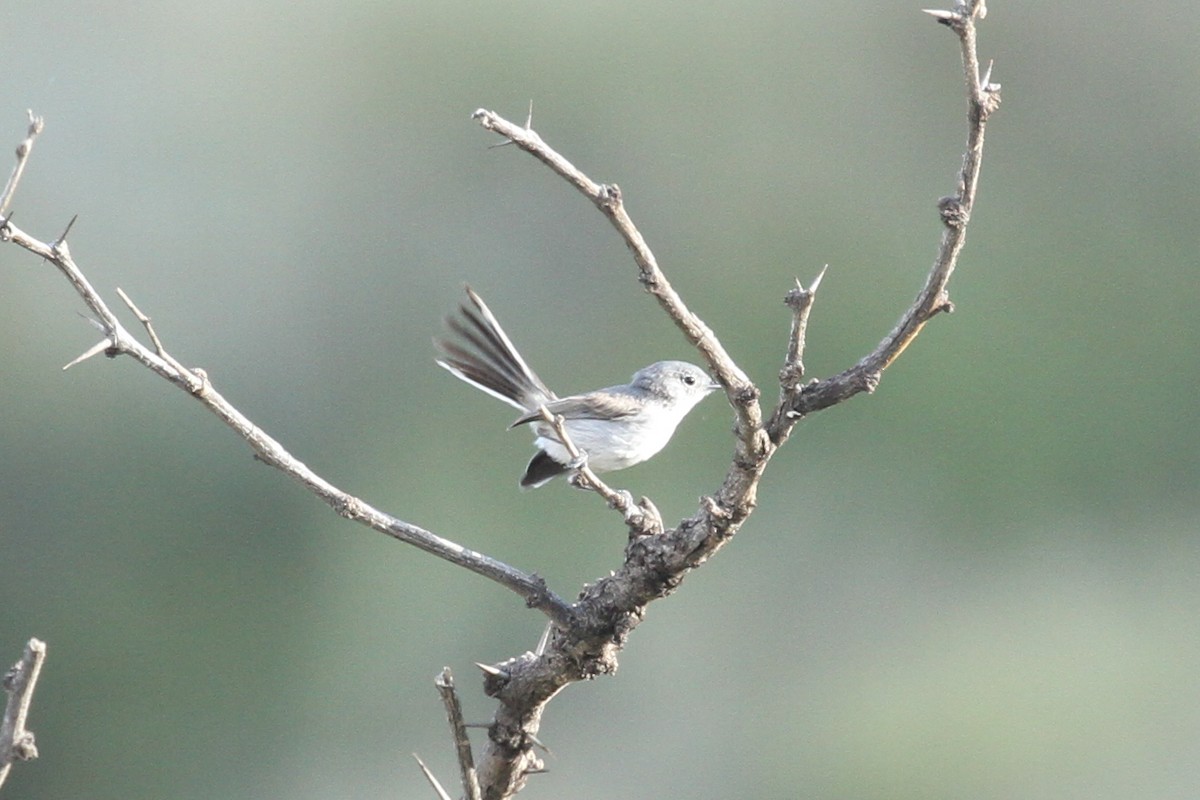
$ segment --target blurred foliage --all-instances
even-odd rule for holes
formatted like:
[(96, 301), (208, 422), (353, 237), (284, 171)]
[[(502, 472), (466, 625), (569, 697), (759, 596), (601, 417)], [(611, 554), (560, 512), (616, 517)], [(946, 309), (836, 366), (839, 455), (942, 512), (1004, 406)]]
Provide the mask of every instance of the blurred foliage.
[[(956, 42), (909, 4), (731, 3), (75, 3), (15, 0), (3, 12), (0, 141), (18, 142), (28, 106), (48, 119), (13, 211), (24, 229), (50, 239), (77, 213), (71, 251), (108, 298), (126, 288), (184, 363), (200, 365), (239, 407), (330, 480), (402, 517), (542, 575), (566, 595), (618, 563), (624, 531), (596, 500), (558, 485), (530, 493), (515, 490), (530, 444), (504, 408), (435, 368), (429, 343), (466, 281), (479, 288), (546, 381), (564, 393), (618, 381), (649, 361), (692, 354), (639, 289), (628, 254), (601, 217), (548, 171), (469, 122), (479, 105), (522, 119), (532, 97), (538, 132), (597, 180), (616, 181), (672, 281), (771, 397), (788, 323), (782, 293), (831, 264), (811, 322), (807, 362), (814, 376), (838, 371), (876, 343), (920, 286), (940, 235), (934, 202), (952, 189), (965, 132)], [(952, 292), (959, 312), (935, 321), (869, 396), (805, 421), (769, 470), (756, 515), (730, 547), (649, 614), (612, 678), (573, 688), (553, 703), (542, 733), (555, 754), (527, 797), (1191, 798), (1198, 776), (1199, 465), (1196, 186), (1200, 179), (1197, 20), (1190, 3), (1057, 5), (993, 0), (980, 40), (1006, 98), (989, 131), (980, 199)], [(457, 670), (469, 718), (489, 717), (470, 664), (516, 655), (535, 644), (542, 622), (501, 589), (340, 520), (268, 468), (193, 402), (130, 363), (95, 359), (62, 374), (58, 368), (94, 342), (67, 284), (24, 252), (0, 247), (0, 408), (0, 657), (11, 662), (33, 634), (50, 646), (31, 720), (42, 758), (14, 769), (4, 795), (12, 798), (428, 797), (408, 754), (417, 750), (446, 781), (455, 773), (432, 677), (445, 663)], [(728, 413), (715, 398), (698, 408), (663, 455), (613, 478), (677, 518), (720, 481), (729, 452)]]

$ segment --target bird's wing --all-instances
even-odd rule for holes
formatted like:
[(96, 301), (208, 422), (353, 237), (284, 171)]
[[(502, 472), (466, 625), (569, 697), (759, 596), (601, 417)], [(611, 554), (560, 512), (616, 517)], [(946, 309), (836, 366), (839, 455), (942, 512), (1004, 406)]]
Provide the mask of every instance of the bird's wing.
[[(603, 390), (582, 395), (571, 396), (544, 403), (550, 414), (563, 417), (568, 420), (620, 420), (634, 415), (638, 410), (638, 406), (627, 394), (610, 390)], [(510, 427), (531, 423), (541, 419), (540, 409), (533, 409), (517, 418)]]

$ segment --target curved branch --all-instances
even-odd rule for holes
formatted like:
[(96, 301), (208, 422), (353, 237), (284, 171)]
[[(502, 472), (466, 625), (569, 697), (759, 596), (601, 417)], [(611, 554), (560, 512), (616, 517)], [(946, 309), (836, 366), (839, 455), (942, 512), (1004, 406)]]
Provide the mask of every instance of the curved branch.
[(625, 210), (621, 192), (617, 185), (596, 183), (545, 142), (528, 124), (521, 126), (507, 120), (495, 112), (480, 108), (471, 115), (484, 128), (498, 133), (545, 164), (582, 193), (607, 217), (627, 244), (639, 269), (639, 280), (698, 351), (724, 388), (737, 414), (737, 435), (746, 447), (752, 447), (755, 434), (761, 426), (761, 412), (758, 402), (759, 392), (744, 372), (737, 366), (709, 327), (689, 309), (667, 279), (647, 243)]
[(524, 598), (528, 606), (539, 609), (558, 624), (569, 625), (575, 616), (571, 605), (549, 590), (543, 579), (385, 513), (328, 482), (290, 453), (284, 446), (251, 421), (216, 390), (204, 369), (186, 368), (165, 350), (146, 315), (118, 288), (123, 299), (147, 331), (154, 345), (154, 351), (139, 342), (120, 322), (74, 262), (65, 239), (66, 231), (53, 243), (40, 242), (13, 225), (9, 218), (0, 220), (0, 241), (9, 241), (49, 261), (67, 278), (97, 319), (91, 321), (102, 332), (103, 340), (66, 367), (101, 352), (110, 357), (126, 355), (193, 396), (204, 406), (247, 441), (259, 459), (294, 479), (341, 515), (499, 583)]
[(985, 0), (972, 0), (958, 5), (954, 11), (925, 10), (940, 23), (952, 29), (960, 39), (968, 105), (968, 128), (967, 145), (955, 193), (939, 200), (938, 208), (944, 227), (937, 255), (925, 284), (913, 304), (876, 348), (851, 367), (834, 376), (785, 392), (783, 400), (772, 415), (767, 427), (772, 442), (779, 444), (786, 439), (795, 423), (802, 417), (844, 401), (862, 392), (872, 392), (878, 384), (883, 372), (909, 346), (929, 320), (941, 312), (953, 312), (947, 288), (965, 240), (966, 229), (974, 206), (981, 166), (986, 122), (1000, 104), (1000, 84), (990, 83), (990, 68), (981, 80), (976, 45), (976, 22), (986, 16)]
[(951, 308), (946, 287), (961, 248), (976, 190), (986, 117), (999, 104), (998, 86), (979, 80), (973, 24), (985, 14), (982, 0), (973, 1), (933, 15), (960, 35), (969, 99), (969, 136), (957, 193), (938, 204), (945, 227), (938, 256), (917, 300), (875, 350), (840, 375), (802, 387), (804, 334), (820, 276), (806, 289), (798, 283), (786, 299), (794, 314), (785, 363), (780, 375), (781, 401), (765, 425), (758, 405), (758, 390), (727, 355), (714, 334), (684, 304), (667, 282), (649, 248), (625, 212), (618, 188), (595, 183), (549, 146), (527, 125), (520, 127), (483, 108), (473, 118), (539, 159), (589, 198), (621, 233), (639, 266), (641, 281), (704, 357), (724, 386), (737, 414), (738, 449), (723, 486), (712, 496), (703, 498), (699, 512), (660, 535), (633, 538), (625, 550), (625, 563), (616, 572), (586, 587), (577, 604), (578, 618), (574, 628), (554, 630), (546, 647), (485, 669), (485, 692), (499, 701), (479, 773), (486, 799), (512, 797), (542, 765), (532, 747), (546, 704), (569, 683), (612, 672), (629, 633), (640, 623), (649, 602), (672, 593), (690, 570), (702, 564), (732, 537), (755, 506), (758, 482), (768, 462), (802, 415), (834, 405), (876, 385), (883, 370), (898, 357), (930, 318)]

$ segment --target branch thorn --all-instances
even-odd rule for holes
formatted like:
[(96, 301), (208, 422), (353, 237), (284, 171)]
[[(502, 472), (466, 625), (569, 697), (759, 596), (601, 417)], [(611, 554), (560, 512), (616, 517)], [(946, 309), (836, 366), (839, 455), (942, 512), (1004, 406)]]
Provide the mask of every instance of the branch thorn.
[(99, 321), (81, 312), (77, 311), (78, 316), (90, 324), (100, 332), (107, 336), (108, 332), (107, 328)]
[(960, 13), (945, 10), (929, 9), (922, 9), (923, 12), (931, 16), (940, 24), (951, 26), (962, 21), (962, 17)]
[(432, 787), (438, 796), (439, 800), (454, 800), (441, 785), (437, 779), (420, 758), (414, 752), (413, 755), (425, 777)]
[(818, 289), (829, 268), (829, 264), (825, 264), (810, 285), (808, 291), (814, 294)]
[[(553, 751), (538, 738), (538, 737), (531, 733), (527, 733), (525, 736), (533, 745), (549, 756), (554, 756)], [(548, 771), (544, 769), (540, 771)]]
[(475, 666), (489, 676), (508, 678), (508, 673), (496, 667), (479, 662), (475, 662)]
[(52, 249), (69, 254), (65, 241), (74, 224), (78, 218), (77, 214), (73, 216), (57, 239), (51, 243)]
[[(115, 346), (111, 339), (104, 339), (97, 343), (82, 354), (61, 368), (64, 371), (102, 352), (106, 352)], [(87, 321), (97, 324), (93, 319)]]

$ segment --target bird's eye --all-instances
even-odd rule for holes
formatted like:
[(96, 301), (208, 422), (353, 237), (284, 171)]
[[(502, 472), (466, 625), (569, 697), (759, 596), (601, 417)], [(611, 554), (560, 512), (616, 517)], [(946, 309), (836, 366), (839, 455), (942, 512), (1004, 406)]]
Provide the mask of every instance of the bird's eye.
[(686, 375), (682, 377), (684, 383), (690, 386), (694, 385), (696, 382), (696, 378), (691, 375)]

